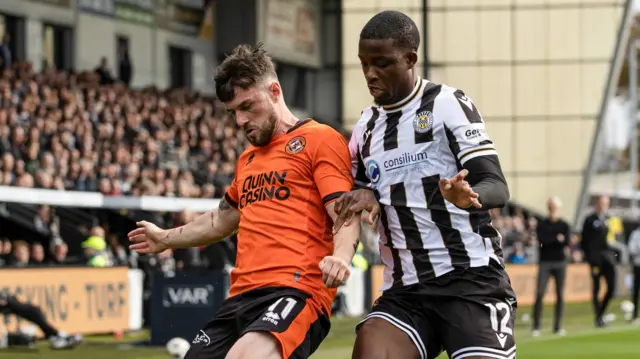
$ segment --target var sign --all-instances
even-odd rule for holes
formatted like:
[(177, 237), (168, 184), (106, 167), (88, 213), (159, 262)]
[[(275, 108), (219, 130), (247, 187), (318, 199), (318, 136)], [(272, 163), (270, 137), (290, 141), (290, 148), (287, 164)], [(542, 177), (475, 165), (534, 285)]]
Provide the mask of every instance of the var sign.
[(214, 289), (210, 284), (205, 286), (167, 286), (164, 288), (163, 299), (163, 307), (207, 307), (212, 305), (212, 296)]

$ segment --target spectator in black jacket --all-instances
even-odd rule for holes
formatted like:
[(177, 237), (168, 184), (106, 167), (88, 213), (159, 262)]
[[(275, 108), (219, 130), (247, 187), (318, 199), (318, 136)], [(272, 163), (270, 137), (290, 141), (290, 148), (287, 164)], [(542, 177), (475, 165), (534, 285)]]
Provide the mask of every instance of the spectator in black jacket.
[[(610, 203), (610, 198), (606, 196), (602, 196), (597, 199), (595, 206), (595, 212), (586, 218), (583, 225), (581, 247), (585, 254), (585, 258), (591, 268), (592, 283), (593, 287), (592, 296), (592, 300), (596, 323), (596, 327), (604, 327), (605, 323), (603, 319), (607, 307), (615, 292), (616, 279), (615, 262), (616, 264), (615, 252), (609, 246), (607, 239), (609, 228), (609, 216), (607, 213)], [(602, 276), (606, 280), (607, 289), (604, 297), (600, 302), (599, 298), (600, 284)]]
[(559, 217), (559, 213), (561, 206), (560, 198), (553, 197), (548, 200), (548, 217), (538, 223), (536, 230), (539, 247), (539, 266), (536, 297), (534, 312), (533, 335), (537, 337), (540, 333), (540, 319), (542, 312), (543, 300), (549, 278), (553, 275), (556, 289), (556, 303), (554, 321), (554, 333), (564, 336), (565, 332), (561, 327), (562, 322), (564, 303), (563, 295), (564, 291), (566, 272), (566, 259), (569, 249), (571, 234), (570, 225)]
[(121, 45), (118, 50), (118, 72), (119, 80), (121, 81), (128, 87), (130, 86), (133, 75), (133, 65), (130, 58), (128, 50), (125, 46)]
[(108, 66), (108, 62), (106, 57), (102, 57), (99, 66), (95, 68), (94, 72), (98, 74), (99, 78), (99, 81), (100, 85), (109, 85), (113, 84), (114, 80), (114, 78)]

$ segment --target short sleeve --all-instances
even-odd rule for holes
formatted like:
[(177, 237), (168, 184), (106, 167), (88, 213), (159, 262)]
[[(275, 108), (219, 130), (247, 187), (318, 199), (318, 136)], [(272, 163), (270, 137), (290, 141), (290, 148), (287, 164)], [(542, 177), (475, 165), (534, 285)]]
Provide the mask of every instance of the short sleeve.
[(354, 185), (362, 187), (369, 187), (371, 184), (369, 179), (366, 173), (366, 169), (362, 157), (360, 150), (360, 146), (359, 142), (363, 136), (364, 128), (363, 126), (356, 126), (353, 131), (349, 143), (349, 147), (351, 166), (351, 172), (354, 179)]
[(317, 143), (312, 153), (312, 160), (314, 181), (317, 187), (325, 205), (339, 198), (342, 194), (351, 190), (353, 186), (353, 178), (351, 172), (351, 167), (350, 152), (347, 144), (343, 136), (331, 128), (327, 127), (317, 139)]
[(434, 119), (443, 121), (446, 135), (451, 150), (462, 166), (469, 160), (477, 157), (484, 156), (497, 155), (493, 142), (486, 131), (485, 124), (480, 113), (475, 105), (470, 98), (465, 95), (461, 90), (449, 89), (444, 89), (436, 99), (436, 103), (434, 107)]
[(232, 181), (230, 185), (225, 193), (224, 197), (231, 207), (238, 209), (239, 200), (239, 196), (237, 182), (236, 178), (237, 180), (238, 167), (236, 167), (236, 172)]

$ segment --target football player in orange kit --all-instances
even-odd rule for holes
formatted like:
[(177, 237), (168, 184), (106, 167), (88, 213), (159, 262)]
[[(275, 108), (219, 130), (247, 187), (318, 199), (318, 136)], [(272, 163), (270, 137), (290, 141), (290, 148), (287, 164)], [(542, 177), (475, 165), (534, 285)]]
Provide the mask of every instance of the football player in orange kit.
[(222, 239), (238, 230), (238, 250), (235, 268), (231, 275), (230, 297), (225, 301), (214, 319), (205, 326), (196, 337), (186, 359), (306, 359), (316, 350), (329, 331), (331, 306), (338, 286), (349, 276), (349, 264), (354, 253), (360, 229), (359, 223), (342, 228), (333, 236), (332, 223), (336, 216), (333, 201), (352, 189), (351, 163), (347, 143), (337, 131), (310, 119), (298, 120), (286, 106), (272, 61), (263, 49), (240, 45), (218, 67), (215, 79), (217, 95), (233, 118), (243, 130), (251, 144), (238, 159), (234, 181), (217, 208), (180, 227), (165, 231), (148, 222), (138, 222), (139, 227), (130, 233), (131, 249), (143, 253), (157, 253), (169, 248), (181, 248), (209, 244)]

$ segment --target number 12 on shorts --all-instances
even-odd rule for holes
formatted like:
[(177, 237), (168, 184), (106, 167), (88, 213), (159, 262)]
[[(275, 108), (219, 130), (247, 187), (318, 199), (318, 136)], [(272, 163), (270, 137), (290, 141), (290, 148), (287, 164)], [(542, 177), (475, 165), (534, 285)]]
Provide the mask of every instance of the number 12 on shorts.
[(500, 334), (505, 335), (513, 335), (513, 331), (509, 324), (510, 323), (512, 307), (505, 302), (498, 302), (494, 304), (490, 303), (486, 303), (485, 306), (489, 308), (490, 314), (490, 318), (492, 329), (498, 334), (500, 339)]

